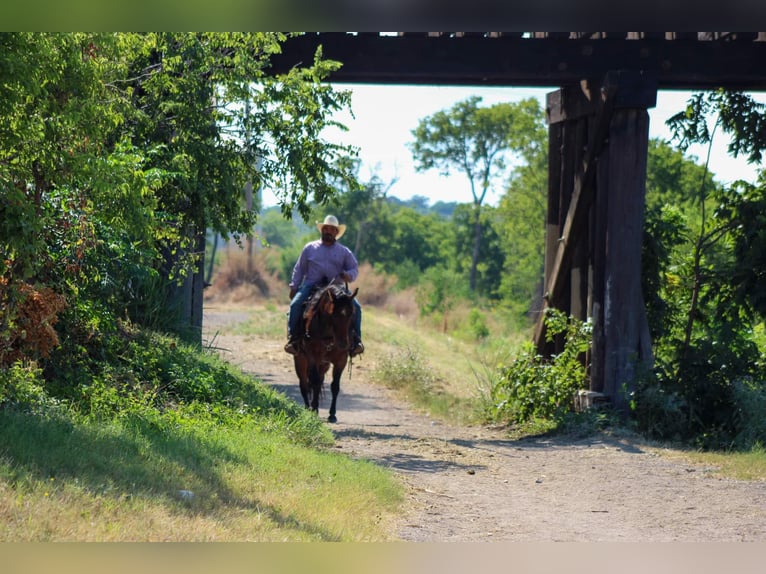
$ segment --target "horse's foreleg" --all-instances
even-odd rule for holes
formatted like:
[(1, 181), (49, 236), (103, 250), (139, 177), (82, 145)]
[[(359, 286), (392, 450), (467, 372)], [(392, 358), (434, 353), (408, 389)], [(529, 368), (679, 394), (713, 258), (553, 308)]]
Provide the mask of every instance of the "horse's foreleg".
[(305, 408), (309, 408), (309, 385), (308, 380), (304, 379), (300, 379), (299, 383), (300, 389), (301, 394), (304, 401)]
[(343, 368), (334, 367), (333, 371), (331, 387), (331, 403), (329, 411), (328, 422), (333, 423), (337, 422), (336, 413), (336, 405), (340, 387), (340, 381), (343, 370)]
[(297, 355), (294, 360), (295, 370), (299, 380), (299, 388), (306, 408), (309, 408), (309, 384), (308, 367), (304, 359)]
[(313, 412), (318, 412), (319, 408), (319, 401), (322, 384), (323, 375), (316, 366), (312, 366), (309, 370), (308, 385), (310, 392), (310, 407)]

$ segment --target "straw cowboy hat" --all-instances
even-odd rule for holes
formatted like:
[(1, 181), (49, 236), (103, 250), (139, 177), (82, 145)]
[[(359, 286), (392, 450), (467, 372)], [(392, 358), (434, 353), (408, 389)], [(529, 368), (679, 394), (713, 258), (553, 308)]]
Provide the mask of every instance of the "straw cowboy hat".
[(323, 226), (330, 226), (335, 227), (338, 231), (336, 235), (336, 239), (340, 239), (345, 232), (346, 228), (346, 224), (339, 224), (338, 220), (335, 216), (331, 215), (327, 215), (323, 222), (316, 222), (317, 229), (321, 232)]

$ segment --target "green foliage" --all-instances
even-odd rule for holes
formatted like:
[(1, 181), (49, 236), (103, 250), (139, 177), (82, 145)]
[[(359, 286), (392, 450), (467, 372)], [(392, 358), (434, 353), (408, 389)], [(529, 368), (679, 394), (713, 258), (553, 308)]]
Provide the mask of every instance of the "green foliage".
[(549, 340), (559, 334), (564, 334), (565, 344), (563, 351), (548, 361), (536, 353), (531, 343), (527, 344), (520, 354), (508, 365), (500, 368), (499, 373), (490, 390), (490, 403), (487, 415), (491, 420), (519, 423), (524, 423), (537, 419), (548, 419), (561, 422), (572, 409), (574, 396), (577, 390), (586, 387), (586, 368), (582, 360), (583, 354), (590, 346), (593, 328), (589, 322), (583, 322), (554, 309), (548, 309), (545, 316), (546, 334)]
[(766, 406), (766, 380), (762, 379), (758, 380), (746, 377), (734, 382), (733, 389), (733, 396), (736, 433), (732, 442), (732, 447), (739, 450), (758, 449), (762, 450), (763, 445), (766, 444)]
[(462, 240), (471, 247), (470, 263), (468, 276), (470, 291), (477, 289), (479, 261), (493, 261), (490, 254), (481, 255), (484, 224), (482, 220), (482, 207), (488, 192), (499, 180), (507, 175), (507, 168), (516, 153), (523, 158), (533, 156), (545, 141), (542, 110), (536, 100), (528, 99), (513, 103), (501, 103), (485, 108), (479, 106), (481, 98), (471, 97), (454, 105), (451, 109), (440, 111), (422, 120), (412, 132), (414, 140), (410, 147), (418, 170), (439, 169), (444, 176), (455, 172), (462, 173), (467, 177), (471, 193), (473, 210), (468, 232)]
[[(493, 300), (499, 300), (503, 279), (503, 271), (506, 265), (507, 248), (499, 234), (503, 216), (494, 208), (485, 205), (480, 211), (481, 239), (479, 246), (478, 258), (475, 268), (475, 294)], [(461, 204), (454, 210), (452, 221), (453, 229), (449, 237), (451, 241), (450, 250), (454, 258), (455, 271), (465, 276), (470, 276), (474, 258), (474, 243), (465, 239), (474, 235), (476, 219), (476, 207), (469, 204)]]
[(469, 328), (475, 339), (480, 340), (487, 338), (490, 333), (487, 325), (485, 316), (476, 308), (472, 308), (469, 314)]
[(766, 175), (762, 172), (759, 182), (755, 185), (744, 182), (735, 183), (730, 193), (723, 194), (716, 215), (728, 223), (733, 243), (733, 256), (736, 262), (731, 278), (736, 290), (738, 302), (749, 307), (762, 318), (766, 316), (766, 294), (762, 286), (766, 283)]
[(514, 308), (520, 317), (529, 312), (542, 281), (545, 243), (548, 178), (548, 160), (547, 147), (541, 143), (524, 153), (525, 163), (516, 167), (512, 173), (505, 193), (498, 204), (497, 213), (492, 223), (497, 232), (499, 247), (502, 252), (502, 269), (496, 288), (497, 297), (507, 305)]
[(48, 395), (45, 389), (45, 381), (39, 368), (35, 366), (26, 366), (20, 363), (15, 363), (7, 367), (0, 369), (0, 413), (4, 410), (12, 410), (27, 413), (49, 416), (54, 414), (58, 403)]
[(423, 275), (423, 280), (418, 286), (416, 292), (416, 300), (422, 315), (438, 314), (443, 317), (446, 324), (448, 314), (460, 298), (467, 296), (465, 282), (461, 280), (461, 276), (453, 271), (442, 266), (434, 266), (427, 269)]
[(755, 163), (760, 162), (766, 143), (766, 116), (764, 104), (757, 102), (749, 95), (731, 90), (719, 89), (719, 90), (694, 94), (687, 103), (686, 109), (666, 121), (673, 133), (673, 141), (677, 141), (680, 148), (684, 151), (693, 143), (706, 144), (713, 140), (717, 126), (731, 136), (728, 152), (735, 157), (746, 153), (749, 161)]
[(278, 33), (64, 33), (7, 33), (0, 36), (1, 101), (4, 120), (0, 134), (0, 329), (20, 341), (18, 301), (24, 289), (49, 290), (65, 299), (70, 310), (65, 325), (77, 338), (96, 328), (113, 329), (116, 317), (125, 317), (153, 328), (167, 330), (175, 320), (167, 301), (175, 283), (199, 268), (199, 240), (208, 228), (235, 238), (252, 231), (256, 211), (245, 209), (245, 183), (277, 189), (283, 213), (309, 215), (311, 199), (322, 204), (335, 194), (338, 180), (355, 185), (349, 165), (355, 149), (326, 141), (322, 135), (328, 126), (340, 127), (331, 117), (350, 103), (349, 95), (322, 81), (339, 64), (320, 57), (277, 78), (268, 73), (269, 60), (286, 36)]
[[(655, 367), (639, 384), (632, 404), (639, 430), (657, 439), (681, 441), (704, 449), (750, 448), (763, 438), (759, 422), (765, 414), (759, 397), (766, 381), (763, 353), (753, 328), (758, 319), (763, 269), (762, 261), (763, 189), (740, 181), (728, 190), (712, 182), (704, 167), (695, 166), (667, 147), (656, 144), (651, 158), (647, 194), (647, 219), (643, 256), (643, 285), (654, 343)], [(686, 110), (669, 121), (682, 150), (692, 143), (710, 144), (718, 127), (736, 137), (731, 152), (747, 151), (754, 160), (764, 145), (759, 134), (748, 130), (762, 121), (757, 119), (762, 110), (741, 96), (718, 92), (693, 97)], [(746, 121), (747, 127), (731, 115), (734, 109)]]

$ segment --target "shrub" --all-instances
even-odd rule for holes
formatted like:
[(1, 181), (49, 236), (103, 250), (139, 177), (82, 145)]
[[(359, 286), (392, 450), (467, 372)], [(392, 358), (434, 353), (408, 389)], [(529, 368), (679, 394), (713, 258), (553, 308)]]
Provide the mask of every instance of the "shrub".
[(566, 413), (572, 411), (574, 394), (579, 389), (586, 387), (586, 366), (581, 359), (582, 355), (590, 346), (592, 327), (591, 322), (583, 322), (573, 317), (567, 318), (565, 313), (549, 308), (546, 312), (545, 321), (549, 340), (561, 333), (565, 334), (564, 350), (549, 361), (537, 353), (530, 342), (525, 345), (520, 355), (507, 366), (500, 369), (499, 378), (491, 385), (488, 417), (492, 420), (522, 423), (538, 418), (561, 421)]
[(735, 382), (733, 386), (733, 396), (735, 407), (735, 421), (737, 432), (733, 444), (735, 448), (746, 450), (766, 444), (766, 386), (763, 381), (757, 381), (751, 378), (744, 378)]
[(0, 367), (0, 409), (11, 409), (19, 411), (35, 413), (49, 411), (55, 406), (56, 402), (45, 391), (44, 382), (41, 371), (37, 366), (23, 364), (18, 362), (6, 367)]
[(0, 285), (0, 301), (2, 305), (0, 312), (0, 327), (4, 328), (0, 340), (0, 366), (7, 366), (19, 360), (45, 358), (59, 343), (59, 337), (53, 326), (58, 320), (59, 314), (66, 306), (66, 298), (47, 287), (38, 288), (26, 283), (14, 285), (4, 280)]
[(420, 393), (427, 394), (436, 382), (431, 368), (422, 359), (418, 351), (408, 347), (397, 351), (382, 359), (379, 363), (372, 376), (375, 381), (393, 388), (414, 390)]

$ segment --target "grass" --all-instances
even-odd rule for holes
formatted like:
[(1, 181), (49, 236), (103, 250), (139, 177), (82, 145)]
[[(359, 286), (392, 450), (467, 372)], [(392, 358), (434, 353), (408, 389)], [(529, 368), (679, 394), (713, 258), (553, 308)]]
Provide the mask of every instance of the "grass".
[[(42, 420), (16, 420), (11, 433), (6, 419), (2, 428), (4, 437), (19, 439), (24, 431), (49, 440), (41, 449), (36, 441), (20, 440), (17, 448), (7, 449), (0, 467), (0, 540), (9, 541), (359, 541), (384, 539), (381, 517), (390, 513), (402, 498), (397, 487), (384, 472), (368, 463), (355, 462), (335, 454), (300, 447), (283, 437), (277, 437), (251, 426), (238, 429), (206, 429), (190, 436), (151, 436), (123, 426), (71, 428), (67, 435), (61, 427)], [(31, 446), (25, 454), (20, 449)]]
[(193, 363), (194, 356), (179, 344), (172, 349), (184, 357), (178, 360), (168, 357), (164, 338), (158, 338), (141, 356), (148, 361), (161, 356), (156, 370), (172, 372), (174, 386), (200, 393), (211, 389), (197, 389), (198, 381), (185, 381), (182, 371), (215, 377), (228, 396), (210, 401), (177, 398), (169, 407), (167, 396), (161, 407), (137, 394), (115, 393), (112, 387), (88, 391), (99, 412), (86, 412), (77, 404), (44, 396), (34, 381), (40, 373), (31, 368), (25, 381), (23, 368), (5, 372), (0, 394), (0, 541), (386, 541), (390, 523), (404, 499), (401, 485), (387, 471), (368, 462), (350, 459), (332, 450), (332, 434), (316, 417), (254, 380), (223, 365), (214, 369), (217, 359), (202, 354), (200, 367)]
[(480, 422), (485, 389), (493, 368), (523, 340), (523, 334), (508, 336), (497, 334), (484, 341), (469, 341), (415, 321), (404, 321), (396, 315), (373, 307), (365, 307), (363, 331), (366, 344), (365, 360), (369, 359), (373, 363), (371, 378), (374, 382), (395, 389), (414, 405), (437, 418), (459, 424)]
[(758, 445), (748, 452), (721, 452), (715, 451), (707, 452), (685, 451), (674, 451), (670, 456), (686, 460), (693, 464), (709, 467), (712, 475), (739, 480), (754, 481), (766, 481), (766, 451), (762, 446)]

